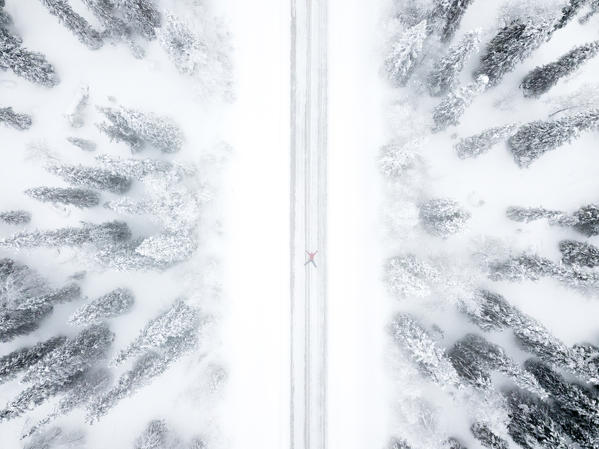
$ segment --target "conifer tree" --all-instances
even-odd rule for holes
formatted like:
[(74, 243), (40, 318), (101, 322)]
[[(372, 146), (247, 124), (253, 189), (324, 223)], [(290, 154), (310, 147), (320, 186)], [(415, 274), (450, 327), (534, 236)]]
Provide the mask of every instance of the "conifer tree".
[(485, 75), (481, 75), (475, 81), (452, 92), (446, 95), (433, 112), (434, 127), (433, 132), (442, 131), (451, 126), (457, 126), (461, 117), (477, 96), (484, 91), (488, 83), (488, 77)]
[(80, 307), (69, 319), (69, 323), (78, 326), (84, 326), (92, 324), (98, 324), (107, 319), (113, 318), (129, 312), (134, 303), (134, 296), (130, 290), (122, 288), (118, 288)]
[(591, 268), (599, 266), (599, 248), (588, 243), (572, 240), (562, 240), (559, 244), (559, 248), (562, 255), (562, 263), (569, 265), (577, 265)]
[(76, 188), (44, 187), (28, 188), (24, 193), (32, 198), (45, 203), (50, 203), (70, 205), (80, 208), (87, 208), (97, 206), (100, 201), (100, 197), (98, 193), (90, 189)]
[(0, 108), (0, 122), (19, 130), (25, 130), (30, 128), (32, 124), (32, 119), (30, 115), (15, 112), (12, 107), (6, 107), (4, 108)]
[(518, 131), (508, 139), (508, 145), (517, 164), (521, 167), (527, 167), (533, 162), (546, 152), (557, 148), (576, 139), (583, 131), (596, 128), (599, 124), (599, 111), (589, 111), (568, 116), (564, 118), (550, 121), (535, 121), (520, 127)]
[(0, 24), (0, 70), (12, 70), (16, 75), (34, 83), (47, 87), (52, 87), (58, 84), (59, 80), (54, 68), (45, 58), (41, 53), (32, 52), (22, 47), (22, 40), (9, 32), (8, 29)]
[(476, 135), (470, 136), (462, 139), (454, 146), (458, 155), (462, 159), (476, 157), (487, 152), (494, 146), (505, 140), (517, 130), (516, 125), (510, 124), (507, 125), (490, 128)]
[(1, 221), (7, 224), (14, 225), (19, 225), (28, 224), (31, 220), (31, 215), (28, 211), (20, 210), (12, 210), (10, 211), (6, 211), (0, 212), (0, 221)]
[(550, 30), (549, 24), (543, 21), (536, 21), (529, 19), (525, 21), (516, 20), (502, 28), (488, 44), (486, 50), (481, 59), (480, 64), (474, 74), (475, 78), (485, 74), (489, 81), (489, 87), (497, 85), (501, 80), (505, 74), (513, 70), (517, 63), (522, 61), (528, 57), (545, 39), (548, 35)]
[(460, 232), (465, 226), (471, 216), (469, 212), (465, 211), (457, 202), (449, 199), (440, 198), (427, 201), (421, 205), (419, 215), (422, 224), (425, 230), (429, 233), (436, 236), (445, 237)]
[(442, 20), (443, 23), (441, 27), (441, 37), (442, 41), (450, 41), (459, 27), (461, 20), (467, 9), (473, 2), (473, 0), (438, 0), (435, 8), (433, 12), (433, 16)]
[(74, 34), (75, 34), (80, 41), (91, 49), (97, 49), (101, 47), (103, 43), (100, 33), (92, 28), (90, 24), (81, 16), (73, 10), (67, 0), (40, 0), (43, 5), (47, 8), (50, 13), (58, 18), (60, 22)]
[(427, 22), (423, 21), (418, 24), (408, 29), (396, 38), (385, 60), (385, 68), (390, 81), (397, 86), (405, 86), (421, 59), (424, 43), (427, 37)]
[(446, 94), (447, 92), (456, 88), (459, 76), (467, 59), (478, 49), (480, 42), (480, 30), (467, 32), (464, 36), (456, 45), (452, 46), (444, 57), (437, 61), (427, 79), (428, 88), (431, 95), (438, 96)]
[(165, 153), (174, 153), (181, 149), (183, 142), (183, 135), (179, 128), (168, 119), (152, 114), (145, 113), (121, 107), (122, 108), (99, 108), (108, 120), (98, 125), (99, 129), (105, 133), (113, 140), (127, 143), (133, 153), (143, 150), (146, 145), (150, 145), (155, 147)]
[(599, 51), (599, 41), (595, 41), (578, 47), (572, 50), (554, 62), (534, 69), (523, 80), (520, 86), (523, 90), (525, 97), (537, 97), (547, 92), (562, 78), (576, 71), (583, 63), (597, 55)]

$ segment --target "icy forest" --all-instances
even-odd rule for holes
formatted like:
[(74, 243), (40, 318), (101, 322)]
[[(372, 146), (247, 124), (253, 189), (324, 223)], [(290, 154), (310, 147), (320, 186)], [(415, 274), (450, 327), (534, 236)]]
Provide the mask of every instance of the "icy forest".
[(2, 151), (2, 192), (0, 202), (0, 448), (156, 448), (199, 449), (213, 446), (221, 437), (215, 411), (228, 370), (221, 356), (218, 340), (221, 293), (219, 242), (222, 234), (219, 206), (222, 173), (231, 151), (222, 131), (223, 113), (233, 99), (229, 33), (211, 3), (199, 0), (60, 0), (0, 1), (0, 135)]
[(479, 0), (403, 0), (390, 5), (385, 22), (386, 52), (381, 62), (389, 85), (386, 100), (388, 138), (379, 155), (379, 168), (384, 177), (386, 238), (390, 242), (384, 272), (386, 289), (395, 301), (387, 327), (390, 360), (388, 372), (395, 389), (389, 403), (392, 423), (389, 449), (523, 448), (599, 448), (599, 343), (596, 322), (599, 293), (599, 217), (596, 143), (599, 120), (598, 2), (591, 0), (510, 0), (492, 3)]

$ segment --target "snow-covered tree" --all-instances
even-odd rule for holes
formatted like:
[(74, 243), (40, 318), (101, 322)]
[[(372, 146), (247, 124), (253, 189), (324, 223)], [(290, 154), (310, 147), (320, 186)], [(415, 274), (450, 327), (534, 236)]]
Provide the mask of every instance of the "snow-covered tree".
[(405, 86), (421, 59), (425, 41), (428, 35), (427, 30), (427, 22), (423, 21), (416, 25), (399, 34), (392, 44), (385, 60), (385, 68), (390, 81), (397, 86)]
[(16, 350), (0, 358), (0, 383), (6, 382), (13, 379), (22, 371), (27, 369), (66, 341), (66, 337), (61, 336), (57, 336), (29, 347), (24, 347)]
[(457, 126), (461, 117), (477, 96), (484, 91), (490, 79), (485, 75), (479, 75), (475, 81), (457, 89), (447, 94), (439, 104), (433, 111), (434, 131), (442, 131), (450, 126)]
[(567, 215), (563, 212), (556, 210), (551, 210), (540, 207), (523, 207), (511, 206), (506, 210), (506, 214), (509, 219), (514, 221), (526, 223), (544, 218), (548, 219), (551, 224), (563, 224), (564, 226), (573, 225), (576, 223), (576, 219)]
[(172, 436), (164, 420), (151, 420), (148, 424), (141, 435), (135, 440), (134, 449), (154, 449), (169, 448), (173, 447), (173, 441), (170, 441)]
[(0, 221), (1, 221), (7, 224), (14, 225), (21, 225), (29, 223), (31, 220), (31, 215), (28, 211), (22, 210), (12, 210), (10, 211), (6, 211), (0, 212)]
[(404, 314), (399, 314), (395, 316), (390, 328), (393, 339), (410, 357), (424, 375), (440, 385), (446, 387), (459, 384), (458, 376), (444, 352), (424, 328), (411, 316)]
[(129, 312), (134, 303), (134, 298), (133, 294), (130, 290), (123, 288), (118, 288), (80, 307), (69, 319), (69, 323), (78, 326), (86, 326), (92, 324), (98, 324), (107, 319), (113, 318)]
[(395, 438), (392, 438), (388, 445), (388, 449), (412, 449), (409, 445), (405, 440), (394, 437)]
[(475, 422), (470, 429), (472, 434), (481, 444), (483, 446), (490, 449), (509, 449), (509, 445), (507, 441), (499, 436), (492, 430), (488, 424), (481, 422)]
[(599, 51), (599, 41), (595, 41), (578, 47), (572, 50), (554, 62), (537, 68), (526, 75), (521, 84), (525, 97), (537, 97), (547, 92), (562, 78), (578, 70), (583, 63), (597, 55)]
[(460, 139), (460, 141), (454, 146), (458, 155), (461, 159), (476, 157), (487, 152), (494, 146), (505, 140), (516, 131), (517, 126), (512, 124), (511, 124), (490, 128), (478, 134)]
[(68, 227), (47, 231), (21, 232), (0, 240), (0, 247), (28, 248), (35, 247), (57, 247), (70, 246), (75, 247), (90, 244), (100, 247), (113, 245), (128, 240), (131, 236), (131, 232), (126, 222), (116, 221), (97, 224), (84, 223), (81, 227)]
[(149, 350), (157, 349), (165, 347), (169, 350), (174, 349), (171, 347), (181, 336), (190, 332), (194, 332), (198, 330), (200, 325), (200, 316), (198, 311), (190, 305), (186, 304), (184, 300), (179, 299), (174, 302), (170, 308), (155, 318), (149, 321), (141, 331), (138, 337), (125, 349), (120, 352), (116, 358), (116, 362), (120, 363), (129, 358)]
[(544, 21), (529, 19), (525, 21), (520, 21), (516, 20), (502, 28), (488, 44), (485, 52), (481, 59), (479, 67), (475, 71), (474, 76), (478, 77), (485, 74), (488, 78), (490, 87), (498, 84), (505, 74), (513, 70), (517, 63), (522, 61), (528, 57), (547, 37), (551, 29), (549, 24)]
[(123, 19), (118, 16), (118, 12), (114, 0), (82, 0), (83, 3), (89, 8), (102, 24), (105, 29), (103, 35), (114, 38), (123, 38), (128, 37), (131, 33), (130, 29)]
[(470, 319), (485, 331), (511, 329), (521, 349), (531, 353), (548, 363), (561, 369), (565, 369), (589, 382), (595, 383), (599, 372), (598, 366), (594, 364), (592, 357), (585, 356), (582, 351), (576, 351), (572, 349), (553, 335), (550, 331), (535, 320), (508, 303), (504, 297), (495, 293), (485, 290), (481, 290), (476, 293), (474, 302), (462, 302), (462, 311), (467, 314)]
[(442, 198), (428, 200), (420, 206), (419, 217), (422, 225), (427, 232), (434, 236), (446, 237), (460, 232), (465, 226), (471, 215), (456, 202), (450, 199)]
[(47, 8), (50, 13), (58, 18), (60, 22), (74, 34), (80, 41), (91, 49), (98, 49), (103, 45), (103, 41), (99, 32), (94, 29), (85, 19), (73, 10), (67, 0), (40, 0), (43, 5)]
[(511, 378), (515, 385), (546, 398), (546, 393), (531, 374), (524, 371), (512, 360), (503, 348), (486, 340), (481, 336), (474, 334), (467, 334), (452, 346), (446, 354), (459, 376), (472, 385), (482, 389), (491, 388), (491, 373), (500, 372)]
[(19, 113), (15, 112), (12, 107), (6, 107), (4, 108), (0, 108), (0, 122), (19, 130), (25, 130), (30, 128), (32, 124), (32, 120), (31, 116), (27, 114)]
[(458, 43), (451, 47), (446, 55), (436, 62), (431, 72), (427, 78), (427, 85), (431, 95), (438, 96), (446, 94), (447, 92), (456, 88), (459, 78), (461, 72), (467, 59), (479, 48), (481, 31), (479, 30), (467, 32), (464, 36)]
[(113, 140), (127, 143), (133, 153), (143, 150), (146, 145), (152, 146), (160, 150), (165, 153), (174, 153), (181, 149), (183, 142), (183, 135), (180, 129), (168, 119), (151, 113), (145, 113), (122, 107), (118, 108), (103, 107), (99, 109), (109, 121), (98, 124), (99, 129), (105, 133)]
[(549, 121), (535, 121), (527, 124), (520, 127), (517, 132), (508, 139), (508, 145), (512, 153), (515, 160), (520, 167), (527, 167), (533, 162), (546, 152), (557, 148), (576, 139), (583, 131), (599, 127), (599, 111), (595, 110), (576, 114), (560, 119)]
[(45, 203), (52, 203), (70, 205), (80, 208), (87, 208), (97, 206), (100, 201), (100, 195), (96, 192), (90, 189), (76, 188), (46, 187), (38, 187), (27, 189), (24, 193), (32, 198)]
[(10, 341), (17, 336), (27, 334), (38, 328), (42, 320), (52, 313), (54, 305), (78, 299), (81, 293), (79, 286), (73, 283), (58, 289), (53, 289), (33, 270), (26, 265), (22, 265), (10, 259), (1, 259), (0, 264), (0, 280), (1, 284), (0, 307), (0, 342)]
[(399, 299), (403, 299), (417, 297), (427, 297), (431, 292), (431, 283), (440, 278), (440, 272), (433, 266), (411, 254), (391, 258), (387, 263), (385, 270), (385, 280), (390, 293)]
[(526, 449), (535, 449), (539, 447), (562, 449), (566, 449), (572, 447), (569, 439), (564, 435), (561, 425), (554, 418), (554, 413), (547, 404), (531, 394), (520, 390), (513, 390), (506, 393), (507, 401), (509, 409), (509, 416), (508, 431), (512, 439), (522, 447)]
[(113, 379), (113, 375), (108, 369), (100, 367), (86, 372), (73, 383), (71, 387), (62, 397), (51, 413), (24, 432), (21, 438), (25, 438), (34, 434), (39, 434), (41, 429), (55, 419), (61, 416), (65, 415), (78, 408), (86, 406), (94, 398), (108, 390)]
[(5, 70), (10, 69), (17, 75), (29, 81), (48, 87), (52, 87), (58, 84), (59, 80), (54, 68), (41, 53), (32, 52), (22, 47), (22, 40), (9, 32), (4, 26), (0, 25), (0, 70)]
[(114, 334), (106, 326), (91, 326), (70, 339), (47, 354), (27, 369), (22, 381), (32, 385), (23, 391), (0, 412), (0, 420), (6, 420), (15, 418), (37, 406), (54, 396), (64, 392), (74, 387), (82, 376), (100, 360), (106, 357), (106, 353), (114, 338)]
[(562, 255), (562, 263), (569, 265), (577, 265), (591, 268), (599, 266), (599, 248), (588, 243), (572, 240), (562, 240), (559, 244), (559, 248)]
[(441, 28), (441, 37), (442, 41), (450, 41), (459, 27), (461, 20), (467, 9), (473, 2), (473, 0), (437, 0), (432, 14), (434, 18), (443, 22)]
[(156, 29), (161, 26), (161, 16), (157, 8), (152, 0), (114, 0), (116, 7), (126, 23), (138, 34), (149, 40), (154, 39), (156, 35)]
[(131, 179), (114, 172), (97, 167), (87, 167), (79, 165), (70, 165), (52, 161), (46, 164), (46, 169), (52, 173), (60, 177), (65, 181), (73, 185), (106, 191), (113, 193), (120, 194), (126, 193), (131, 188)]
[(595, 447), (599, 442), (599, 401), (595, 393), (581, 385), (569, 382), (559, 373), (543, 362), (534, 359), (530, 359), (525, 362), (525, 369), (535, 376), (544, 389), (550, 393), (555, 408), (554, 415), (567, 435), (576, 443), (585, 448)]

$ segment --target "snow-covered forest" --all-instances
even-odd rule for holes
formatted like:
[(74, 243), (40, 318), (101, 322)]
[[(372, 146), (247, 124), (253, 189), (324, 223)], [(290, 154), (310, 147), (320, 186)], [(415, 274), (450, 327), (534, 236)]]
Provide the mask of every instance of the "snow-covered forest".
[(599, 182), (596, 151), (599, 122), (599, 2), (595, 0), (289, 0), (0, 0), (0, 449), (283, 449), (483, 449), (599, 449)]
[(387, 249), (384, 276), (388, 293), (395, 301), (387, 325), (389, 354), (388, 375), (394, 390), (390, 402), (390, 448), (596, 448), (599, 444), (599, 393), (599, 336), (596, 325), (598, 288), (597, 206), (596, 145), (599, 108), (597, 2), (584, 0), (548, 1), (404, 0), (390, 4), (384, 19), (386, 49), (381, 61), (388, 84), (385, 109), (388, 138), (379, 155), (379, 168), (384, 178), (385, 218)]
[(0, 1), (0, 135), (2, 151), (2, 192), (0, 196), (0, 448), (197, 448), (214, 447), (223, 437), (216, 411), (228, 373), (219, 341), (222, 306), (222, 210), (219, 206), (224, 175), (232, 149), (225, 136), (226, 113), (234, 99), (230, 33), (212, 3), (193, 0), (80, 0)]

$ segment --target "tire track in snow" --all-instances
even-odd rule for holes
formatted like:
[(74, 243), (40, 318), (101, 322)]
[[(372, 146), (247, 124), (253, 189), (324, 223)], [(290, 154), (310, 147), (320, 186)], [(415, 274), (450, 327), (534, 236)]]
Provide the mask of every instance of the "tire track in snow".
[[(327, 121), (327, 0), (291, 0), (291, 199), (291, 286), (291, 326), (290, 445), (291, 449), (324, 449), (326, 445), (326, 371), (327, 362), (326, 345), (326, 275)], [(316, 267), (304, 261), (305, 251), (317, 251)]]

